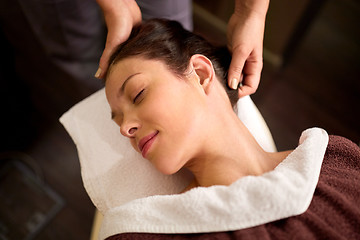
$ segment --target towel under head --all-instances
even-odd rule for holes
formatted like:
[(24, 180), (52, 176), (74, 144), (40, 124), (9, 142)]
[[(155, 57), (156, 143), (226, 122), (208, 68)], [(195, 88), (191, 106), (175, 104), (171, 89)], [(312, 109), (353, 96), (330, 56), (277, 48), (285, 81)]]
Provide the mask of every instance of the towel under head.
[[(169, 176), (160, 173), (147, 161), (142, 158), (131, 146), (128, 140), (120, 134), (119, 127), (111, 120), (110, 113), (110, 108), (107, 102), (104, 89), (102, 89), (77, 104), (64, 114), (60, 120), (76, 144), (80, 161), (82, 178), (85, 188), (94, 204), (103, 214), (108, 210), (136, 199), (154, 195), (161, 195), (178, 193), (187, 186), (192, 179), (192, 174), (186, 170), (182, 170), (176, 174)], [(238, 112), (238, 116), (247, 127), (261, 146), (267, 151), (271, 152), (276, 151), (275, 145), (269, 130), (263, 118), (249, 96), (239, 99), (237, 106)]]

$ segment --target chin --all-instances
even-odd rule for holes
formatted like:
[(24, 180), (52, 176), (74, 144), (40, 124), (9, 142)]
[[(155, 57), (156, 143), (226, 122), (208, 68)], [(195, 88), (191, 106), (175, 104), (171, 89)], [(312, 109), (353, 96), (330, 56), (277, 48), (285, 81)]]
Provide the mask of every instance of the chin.
[(157, 167), (156, 167), (162, 174), (169, 175), (175, 174), (178, 170), (175, 170), (171, 168)]
[(180, 170), (180, 168), (176, 167), (175, 164), (170, 164), (169, 158), (164, 159), (166, 160), (160, 161), (162, 160), (158, 161), (152, 162), (154, 166), (155, 166), (157, 170), (163, 174), (167, 175), (171, 175), (174, 174)]
[(163, 174), (167, 175), (171, 175), (176, 173), (184, 166), (184, 162), (185, 156), (174, 151), (165, 151), (163, 148), (161, 153), (153, 151), (149, 156), (149, 160), (157, 170)]

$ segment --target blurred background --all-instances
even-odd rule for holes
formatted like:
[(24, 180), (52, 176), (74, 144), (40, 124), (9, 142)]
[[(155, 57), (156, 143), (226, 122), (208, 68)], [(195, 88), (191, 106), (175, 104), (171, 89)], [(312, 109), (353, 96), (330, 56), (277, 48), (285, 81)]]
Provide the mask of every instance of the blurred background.
[[(89, 239), (94, 215), (94, 208), (82, 184), (79, 161), (74, 143), (60, 124), (57, 119), (74, 104), (102, 87), (102, 82), (93, 77), (104, 43), (106, 34), (103, 22), (90, 19), (101, 19), (101, 12), (92, 0), (80, 1), (69, 7), (60, 1), (56, 6), (47, 1), (43, 1), (49, 11), (43, 12), (26, 0), (2, 0), (0, 4), (0, 77), (1, 81), (0, 92), (1, 119), (0, 126), (0, 239)], [(358, 144), (360, 143), (360, 27), (360, 3), (355, 0), (299, 0), (295, 1), (271, 0), (267, 17), (264, 44), (264, 66), (259, 88), (252, 98), (269, 126), (279, 150), (296, 148), (301, 131), (312, 126), (326, 129), (328, 133), (346, 137)], [(222, 1), (210, 0), (193, 0), (194, 31), (218, 45), (226, 45), (226, 26), (234, 5), (233, 0)], [(63, 13), (68, 22), (74, 21), (72, 29), (64, 29), (62, 25), (52, 24), (58, 31), (52, 31), (43, 22), (50, 18), (58, 18)], [(82, 41), (76, 46), (69, 46), (70, 39), (63, 38), (60, 33), (68, 31), (79, 32), (75, 41)], [(41, 16), (37, 22), (30, 13), (25, 13), (27, 8), (36, 9), (31, 13)], [(80, 16), (82, 24), (74, 22)]]

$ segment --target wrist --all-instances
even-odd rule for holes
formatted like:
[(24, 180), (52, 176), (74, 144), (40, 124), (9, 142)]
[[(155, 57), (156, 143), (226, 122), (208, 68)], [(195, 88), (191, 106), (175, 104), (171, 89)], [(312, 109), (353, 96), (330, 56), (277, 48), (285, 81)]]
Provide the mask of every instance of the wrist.
[(269, 5), (270, 0), (235, 0), (234, 14), (241, 16), (244, 16), (248, 17), (255, 16), (260, 17), (265, 19), (266, 15)]
[(140, 17), (141, 20), (141, 12), (135, 0), (96, 0), (105, 15), (117, 16), (118, 14), (121, 18), (121, 15), (123, 15), (124, 11), (129, 12), (134, 20)]

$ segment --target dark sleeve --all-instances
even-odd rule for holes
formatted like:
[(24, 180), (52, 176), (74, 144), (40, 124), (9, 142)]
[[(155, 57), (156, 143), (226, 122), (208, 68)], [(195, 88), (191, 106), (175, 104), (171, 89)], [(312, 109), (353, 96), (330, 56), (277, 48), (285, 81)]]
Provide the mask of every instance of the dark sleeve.
[(303, 214), (250, 228), (236, 231), (193, 234), (163, 234), (141, 233), (126, 233), (113, 236), (107, 239), (116, 240), (123, 240), (130, 239), (135, 240), (196, 239), (219, 239), (223, 240), (238, 239), (244, 240), (251, 239), (273, 240), (304, 239), (310, 240), (313, 239), (335, 240), (342, 239), (360, 239), (360, 148), (356, 144), (345, 138), (336, 136), (330, 136), (328, 146), (325, 154), (318, 184), (315, 191), (312, 201), (307, 211)]

